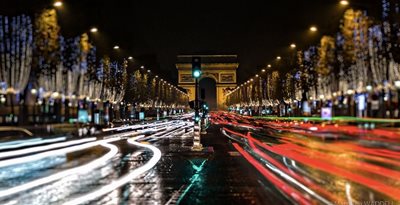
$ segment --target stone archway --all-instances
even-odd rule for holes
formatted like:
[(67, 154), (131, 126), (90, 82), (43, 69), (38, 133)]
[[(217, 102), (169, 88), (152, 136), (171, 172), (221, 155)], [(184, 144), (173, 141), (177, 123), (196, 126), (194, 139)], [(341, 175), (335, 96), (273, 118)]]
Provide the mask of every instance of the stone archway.
[(176, 66), (178, 71), (179, 86), (185, 89), (189, 95), (190, 100), (194, 100), (195, 82), (192, 77), (191, 68), (192, 67), (191, 63), (193, 57), (201, 57), (202, 65), (202, 76), (200, 81), (204, 78), (210, 78), (215, 80), (216, 84), (216, 99), (217, 109), (220, 110), (226, 109), (225, 101), (226, 99), (226, 94), (233, 90), (237, 86), (236, 81), (236, 71), (239, 65), (237, 61), (237, 55), (179, 55), (177, 58), (177, 62)]

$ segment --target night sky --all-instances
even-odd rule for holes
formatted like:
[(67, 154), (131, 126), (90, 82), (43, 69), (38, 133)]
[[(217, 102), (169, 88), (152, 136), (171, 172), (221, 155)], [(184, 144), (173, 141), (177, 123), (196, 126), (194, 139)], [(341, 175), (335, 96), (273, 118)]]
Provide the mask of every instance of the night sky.
[[(323, 34), (334, 34), (338, 29), (340, 19), (345, 9), (338, 5), (338, 0), (283, 0), (254, 3), (247, 1), (230, 1), (224, 4), (213, 1), (165, 1), (161, 3), (151, 1), (121, 0), (64, 0), (64, 6), (59, 11), (59, 19), (63, 36), (75, 36), (87, 31), (93, 26), (98, 27), (99, 33), (94, 37), (96, 44), (102, 52), (111, 53), (113, 45), (118, 44), (121, 48), (121, 55), (138, 57), (143, 56), (150, 56), (158, 61), (160, 68), (150, 68), (172, 82), (177, 82), (177, 72), (174, 65), (177, 54), (238, 54), (240, 66), (238, 72), (238, 81), (242, 82), (258, 72), (262, 66), (272, 62), (277, 55), (285, 56), (288, 51), (290, 43), (296, 43), (300, 49), (316, 43)], [(51, 7), (53, 1), (45, 0), (0, 0), (0, 14), (11, 15), (24, 13), (31, 14), (45, 7)], [(372, 15), (379, 16), (379, 0), (359, 1), (352, 0), (354, 6), (360, 6), (369, 8)], [(308, 30), (311, 24), (319, 27), (319, 33), (311, 34)]]

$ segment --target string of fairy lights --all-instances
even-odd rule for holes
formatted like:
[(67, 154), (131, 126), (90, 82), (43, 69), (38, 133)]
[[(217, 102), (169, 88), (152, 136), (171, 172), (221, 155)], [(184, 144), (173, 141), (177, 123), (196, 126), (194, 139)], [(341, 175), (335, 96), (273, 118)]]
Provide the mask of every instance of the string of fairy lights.
[[(352, 9), (347, 9), (343, 16), (341, 29), (342, 33), (337, 33), (336, 36), (328, 36), (324, 35), (321, 39), (319, 46), (312, 46), (305, 50), (298, 50), (296, 44), (293, 43), (288, 46), (293, 51), (302, 52), (302, 58), (308, 58), (319, 55), (320, 50), (327, 52), (338, 47), (349, 47), (346, 43), (354, 43), (352, 51), (343, 50), (353, 56), (354, 62), (347, 66), (347, 71), (344, 72), (342, 68), (338, 74), (325, 77), (317, 76), (317, 79), (308, 79), (318, 81), (318, 95), (309, 99), (329, 99), (338, 96), (341, 92), (345, 94), (350, 95), (357, 93), (371, 92), (384, 89), (400, 89), (400, 82), (399, 78), (400, 74), (399, 64), (394, 57), (397, 50), (391, 50), (400, 46), (390, 40), (394, 32), (400, 33), (400, 29), (390, 21), (391, 12), (398, 12), (398, 5), (392, 5), (389, 0), (382, 0), (382, 23), (370, 24), (371, 20), (363, 11)], [(261, 72), (250, 78), (227, 94), (226, 97), (230, 97), (233, 94), (239, 92), (240, 89), (251, 84), (261, 77), (268, 71), (272, 71), (272, 65), (268, 64)], [(335, 56), (337, 62), (343, 67), (349, 60), (344, 58), (341, 56)], [(319, 65), (310, 65), (303, 64), (307, 71), (311, 70), (315, 73), (315, 68)], [(342, 0), (338, 4), (345, 7), (351, 5), (350, 1)], [(318, 28), (312, 25), (309, 29), (310, 32), (317, 32)], [(288, 59), (277, 56), (274, 62), (277, 62)], [(292, 73), (292, 78), (299, 78), (298, 73)], [(270, 89), (267, 84), (267, 88), (263, 87), (261, 89)], [(317, 62), (323, 64), (329, 64), (325, 62)], [(328, 73), (331, 72), (328, 67)], [(270, 90), (265, 91), (270, 93)], [(358, 5), (362, 7), (365, 5)], [(353, 25), (358, 23), (360, 25)]]
[[(190, 96), (188, 94), (184, 92), (176, 86), (165, 80), (157, 75), (154, 75), (155, 78), (161, 80), (159, 81), (163, 84), (165, 84), (168, 86), (172, 89), (179, 93), (188, 97)], [(63, 1), (57, 0), (53, 3), (53, 5), (56, 9), (60, 9), (62, 8), (64, 4)], [(99, 32), (99, 28), (97, 27), (93, 27), (89, 29), (90, 33), (97, 33)], [(131, 62), (134, 61), (134, 57), (132, 56), (128, 56), (126, 59)], [(113, 48), (115, 50), (119, 50), (122, 48), (118, 45), (114, 45)], [(147, 69), (147, 73), (150, 74), (152, 70), (148, 69)], [(146, 69), (144, 65), (140, 66), (141, 69)]]

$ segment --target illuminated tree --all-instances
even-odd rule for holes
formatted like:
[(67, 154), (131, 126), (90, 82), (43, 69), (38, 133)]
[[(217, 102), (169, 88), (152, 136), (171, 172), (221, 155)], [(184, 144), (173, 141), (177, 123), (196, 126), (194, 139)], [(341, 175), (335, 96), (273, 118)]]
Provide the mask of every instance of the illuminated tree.
[(102, 72), (103, 70), (102, 80), (103, 84), (102, 89), (101, 99), (104, 101), (112, 101), (114, 97), (113, 98), (111, 90), (112, 88), (112, 78), (110, 61), (109, 57), (106, 56), (101, 60), (100, 65)]
[(0, 16), (0, 80), (2, 84), (1, 86), (2, 90), (6, 89), (10, 92), (15, 93), (19, 93), (24, 90), (28, 82), (32, 59), (32, 43), (33, 39), (32, 34), (32, 28), (31, 19), (27, 16), (22, 16), (12, 17), (12, 18)]
[(320, 41), (320, 46), (318, 50), (318, 55), (319, 57), (316, 69), (318, 76), (318, 83), (319, 93), (320, 93), (330, 98), (333, 92), (339, 88), (336, 85), (335, 78), (336, 78), (334, 70), (336, 62), (335, 47), (335, 39), (330, 36), (323, 36)]
[(294, 98), (294, 83), (295, 83), (293, 78), (293, 74), (288, 72), (288, 73), (285, 74), (285, 77), (283, 83), (283, 88), (282, 90), (283, 94), (283, 98), (285, 101), (289, 101)]
[(279, 96), (279, 92), (282, 92), (278, 90), (279, 78), (279, 72), (277, 71), (273, 71), (270, 76), (269, 83), (270, 81), (270, 85), (269, 96), (271, 96), (271, 100), (276, 101), (274, 100), (278, 100)]
[(10, 101), (11, 107), (12, 121), (14, 121), (15, 108), (14, 107), (15, 102), (14, 93), (17, 97), (22, 92), (23, 92), (28, 82), (31, 70), (33, 43), (33, 31), (30, 17), (22, 15), (10, 18), (8, 17), (0, 16), (0, 93), (5, 94), (10, 93), (11, 95)]
[(339, 88), (342, 90), (353, 89), (357, 89), (361, 90), (367, 83), (369, 66), (368, 53), (368, 30), (371, 23), (369, 18), (361, 11), (350, 9), (345, 12), (343, 19), (343, 23), (341, 26), (341, 32), (338, 36), (337, 45), (340, 51), (339, 53), (338, 60), (342, 63), (339, 76), (340, 82)]
[(40, 14), (36, 16), (35, 24), (34, 45), (35, 46), (34, 53), (34, 64), (37, 70), (39, 81), (39, 86), (43, 87), (47, 93), (48, 96), (51, 92), (51, 91), (55, 91), (55, 87), (57, 84), (56, 73), (56, 69), (60, 69), (60, 40), (59, 35), (60, 29), (58, 25), (57, 19), (57, 15), (56, 10), (52, 9), (46, 9), (48, 10), (43, 10)]
[(127, 62), (125, 61), (121, 64), (117, 62), (109, 62), (109, 58), (105, 58), (103, 63), (105, 75), (103, 90), (103, 100), (105, 100), (113, 103), (117, 103), (122, 101), (125, 94), (125, 92), (127, 81), (127, 75), (126, 70)]
[(317, 85), (318, 79), (318, 74), (316, 71), (316, 66), (318, 61), (318, 57), (317, 48), (313, 46), (303, 52), (303, 57), (302, 62), (303, 64), (301, 72), (301, 79), (303, 86), (304, 92), (306, 92), (306, 95), (309, 95), (315, 99), (318, 95), (318, 87), (317, 89), (318, 83)]
[(140, 75), (139, 82), (139, 93), (138, 93), (140, 96), (140, 103), (145, 104), (148, 102), (148, 75), (147, 73), (143, 73)]
[(89, 96), (89, 90), (85, 88), (87, 88), (90, 75), (88, 72), (88, 56), (91, 48), (91, 44), (89, 42), (88, 35), (84, 32), (79, 39), (79, 72), (79, 78), (77, 88), (77, 92), (81, 99), (85, 98)]
[(155, 107), (155, 105), (157, 101), (157, 96), (156, 89), (157, 83), (157, 79), (153, 77), (150, 82), (149, 90), (151, 103), (152, 107)]
[(103, 74), (100, 66), (97, 66), (96, 57), (96, 48), (93, 46), (91, 46), (90, 51), (89, 51), (87, 60), (88, 64), (87, 80), (88, 94), (87, 96), (92, 100), (97, 101), (99, 101), (101, 97), (102, 83), (103, 85), (102, 78)]

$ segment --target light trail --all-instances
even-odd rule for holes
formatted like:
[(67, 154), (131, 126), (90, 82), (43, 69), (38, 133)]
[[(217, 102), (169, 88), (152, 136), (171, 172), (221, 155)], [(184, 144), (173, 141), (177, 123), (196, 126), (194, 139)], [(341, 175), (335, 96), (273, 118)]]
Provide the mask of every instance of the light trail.
[[(248, 117), (244, 119), (239, 116), (224, 114), (213, 114), (212, 122), (227, 126), (220, 130), (224, 135), (237, 142), (234, 146), (259, 172), (263, 172), (265, 168), (292, 186), (306, 196), (314, 198), (321, 203), (348, 203), (361, 200), (363, 196), (355, 195), (350, 197), (350, 182), (355, 183), (363, 190), (368, 190), (369, 193), (376, 193), (380, 200), (400, 200), (398, 186), (400, 173), (397, 168), (400, 164), (398, 161), (400, 150), (397, 145), (400, 138), (400, 133), (394, 129), (380, 128), (368, 129), (348, 124), (343, 125), (335, 124), (298, 122), (294, 121), (281, 122), (282, 118), (274, 118), (269, 121)], [(331, 187), (332, 177), (348, 182), (347, 186)], [(271, 177), (267, 179), (274, 183), (277, 188), (284, 192), (286, 196), (291, 196), (291, 192), (286, 192), (280, 182)], [(243, 128), (259, 125), (260, 129), (247, 130)], [(257, 162), (263, 162), (262, 166), (258, 167)], [(278, 158), (283, 158), (283, 163)], [(294, 171), (289, 167), (295, 167)], [(297, 162), (301, 167), (296, 166)], [(307, 168), (306, 171), (300, 168)], [(291, 162), (292, 166), (287, 163)]]
[(0, 149), (4, 146), (13, 145), (26, 142), (32, 142), (42, 140), (42, 138), (31, 138), (33, 139), (20, 140), (16, 140), (4, 142), (0, 143)]
[[(39, 147), (28, 148), (26, 149), (7, 152), (0, 153), (0, 158), (7, 158), (22, 155), (26, 155), (31, 153), (40, 152), (42, 153), (32, 155), (24, 157), (16, 158), (0, 161), (0, 168), (17, 164), (20, 164), (41, 159), (46, 157), (65, 154), (65, 153), (77, 151), (85, 149), (98, 145), (103, 142), (110, 142), (126, 138), (125, 137), (138, 135), (149, 131), (151, 129), (144, 129), (144, 130), (121, 133), (111, 135), (107, 137), (102, 141), (98, 141), (84, 144), (81, 143), (90, 142), (96, 140), (96, 138), (91, 138), (79, 140), (70, 141), (62, 143), (53, 144)], [(74, 145), (81, 144), (83, 145), (76, 146), (64, 148), (64, 149), (53, 150), (53, 149)], [(46, 150), (52, 150), (51, 152)], [(42, 152), (43, 151), (47, 151), (47, 152)]]
[(160, 123), (156, 122), (152, 123), (144, 124), (137, 125), (123, 126), (112, 128), (108, 128), (102, 129), (103, 132), (116, 131), (134, 130), (138, 129), (142, 129), (153, 126), (157, 126), (168, 125), (174, 123), (174, 121), (170, 121), (168, 122), (164, 122)]
[(326, 161), (321, 161), (287, 149), (281, 146), (270, 146), (266, 145), (248, 135), (248, 139), (256, 142), (258, 146), (262, 147), (264, 149), (279, 155), (288, 157), (299, 162), (315, 169), (323, 171), (330, 174), (336, 175), (349, 180), (363, 185), (370, 188), (375, 191), (380, 192), (397, 200), (400, 200), (400, 196), (397, 194), (400, 190), (397, 187), (389, 186), (381, 182), (381, 181), (364, 176), (358, 174), (331, 164)]
[(84, 195), (76, 198), (68, 202), (64, 203), (64, 205), (73, 205), (86, 203), (94, 200), (128, 183), (135, 178), (148, 171), (154, 167), (158, 162), (161, 158), (161, 151), (154, 146), (146, 144), (139, 143), (134, 140), (140, 139), (138, 137), (133, 139), (129, 139), (128, 142), (129, 143), (136, 146), (149, 149), (153, 154), (152, 158), (148, 162), (142, 166), (125, 175), (117, 180), (115, 180), (107, 185), (100, 188), (94, 191)]
[[(87, 143), (71, 147), (63, 148), (64, 149), (53, 150), (32, 155), (24, 157), (16, 158), (0, 161), (0, 168), (17, 164), (21, 164), (24, 163), (41, 159), (52, 156), (63, 155), (67, 153), (74, 152), (81, 150), (87, 149), (101, 144), (102, 143), (107, 143), (117, 141), (123, 139), (128, 136), (136, 135), (139, 133), (135, 132), (127, 132), (129, 133), (111, 135), (109, 138), (102, 140)], [(87, 139), (87, 140), (91, 141), (93, 139), (91, 138)]]
[[(247, 147), (251, 150), (246, 152), (251, 153), (252, 156), (256, 155), (259, 160), (263, 161), (264, 165), (281, 177), (288, 181), (292, 183), (321, 202), (325, 204), (331, 204), (328, 200), (318, 194), (311, 189), (312, 188), (323, 194), (333, 201), (341, 201), (337, 196), (330, 193), (325, 190), (321, 187), (313, 183), (309, 180), (307, 180), (291, 170), (284, 166), (276, 160), (263, 152), (256, 147), (254, 142), (251, 137), (250, 132), (246, 135), (232, 131), (226, 128), (225, 127), (222, 131), (224, 135), (234, 140), (242, 143), (246, 143)], [(226, 132), (236, 135), (243, 138), (247, 139), (247, 142), (240, 141), (228, 135)]]
[(398, 119), (375, 118), (360, 118), (356, 117), (342, 116), (332, 117), (330, 120), (319, 117), (275, 117), (255, 116), (252, 118), (257, 119), (275, 120), (292, 121), (314, 121), (318, 122), (333, 121), (352, 122), (365, 122), (384, 123), (400, 123), (400, 120)]
[[(35, 180), (15, 187), (8, 189), (0, 191), (0, 198), (8, 196), (31, 189), (35, 187), (43, 185), (63, 178), (71, 175), (90, 172), (91, 170), (95, 169), (104, 165), (118, 153), (118, 148), (114, 145), (106, 143), (101, 142), (100, 145), (109, 149), (109, 152), (98, 159), (94, 160), (87, 164), (70, 169), (63, 171), (57, 173), (52, 175)], [(95, 143), (92, 144), (95, 145)]]
[(35, 161), (35, 160), (52, 156), (56, 156), (85, 149), (86, 149), (100, 145), (109, 149), (110, 151), (105, 155), (87, 164), (77, 167), (63, 171), (57, 173), (52, 175), (29, 182), (9, 189), (0, 191), (0, 198), (2, 198), (24, 191), (31, 189), (35, 187), (49, 183), (63, 178), (74, 174), (85, 173), (89, 172), (89, 171), (102, 166), (108, 161), (115, 156), (118, 152), (118, 148), (114, 145), (109, 144), (107, 143), (118, 141), (129, 135), (130, 137), (138, 132), (127, 132), (129, 133), (111, 135), (108, 139), (100, 140), (84, 144), (57, 150), (41, 153), (36, 155), (3, 161), (0, 162), (0, 168), (3, 162), (3, 166), (9, 166), (13, 162), (18, 164), (21, 163), (25, 163), (29, 161)]
[(184, 131), (184, 129), (188, 128), (193, 126), (193, 123), (182, 122), (178, 124), (170, 127), (167, 127), (165, 128), (166, 130), (162, 132), (156, 133), (152, 135), (146, 137), (142, 140), (157, 140), (163, 138), (169, 137), (174, 134), (181, 131)]
[[(11, 151), (5, 152), (1, 152), (0, 155), (0, 159), (12, 157), (21, 155), (25, 155), (33, 153), (45, 151), (54, 149), (62, 147), (66, 147), (68, 146), (80, 144), (89, 142), (94, 141), (97, 139), (95, 138), (86, 138), (88, 139), (84, 139), (71, 141), (60, 143), (53, 144), (44, 146), (28, 148), (26, 149)], [(0, 162), (0, 166), (1, 168), (2, 166), (1, 164), (4, 162)]]
[[(5, 199), (19, 193), (60, 180), (66, 177), (78, 175), (83, 173), (87, 173), (93, 170), (103, 166), (118, 153), (118, 149), (116, 146), (109, 143), (135, 136), (134, 138), (128, 140), (128, 143), (135, 145), (139, 147), (151, 150), (153, 153), (153, 157), (143, 166), (136, 169), (130, 173), (95, 191), (83, 196), (89, 201), (92, 197), (96, 198), (109, 192), (127, 183), (136, 177), (144, 173), (154, 167), (161, 158), (161, 151), (151, 145), (142, 144), (135, 141), (141, 139), (150, 132), (158, 132), (167, 128), (167, 131), (157, 138), (166, 137), (181, 131), (186, 127), (187, 123), (176, 121), (165, 123), (153, 123), (148, 126), (137, 126), (140, 130), (114, 134), (107, 136), (102, 140), (93, 141), (97, 138), (92, 138), (65, 142), (38, 147), (29, 148), (21, 150), (0, 153), (1, 158), (23, 155), (28, 155), (17, 158), (13, 158), (0, 161), (0, 167), (11, 167), (14, 165), (32, 162), (49, 157), (66, 155), (65, 154), (91, 148), (99, 145), (108, 148), (109, 152), (101, 157), (81, 166), (76, 167), (58, 172), (54, 174), (25, 183), (5, 190), (0, 190), (0, 198)], [(79, 201), (82, 203), (79, 198), (73, 199), (72, 203)], [(31, 156), (30, 153), (36, 153)]]
[(14, 141), (6, 143), (1, 143), (0, 146), (0, 150), (10, 149), (14, 149), (23, 147), (39, 145), (44, 144), (53, 143), (63, 141), (67, 140), (66, 139), (66, 137), (58, 137), (60, 138), (46, 139), (38, 138), (27, 140), (22, 140)]
[(241, 153), (244, 158), (251, 164), (267, 179), (272, 183), (279, 188), (299, 204), (311, 204), (311, 202), (298, 191), (287, 184), (280, 179), (269, 171), (260, 163), (256, 160), (248, 153), (236, 143), (233, 143), (234, 148), (240, 153)]

